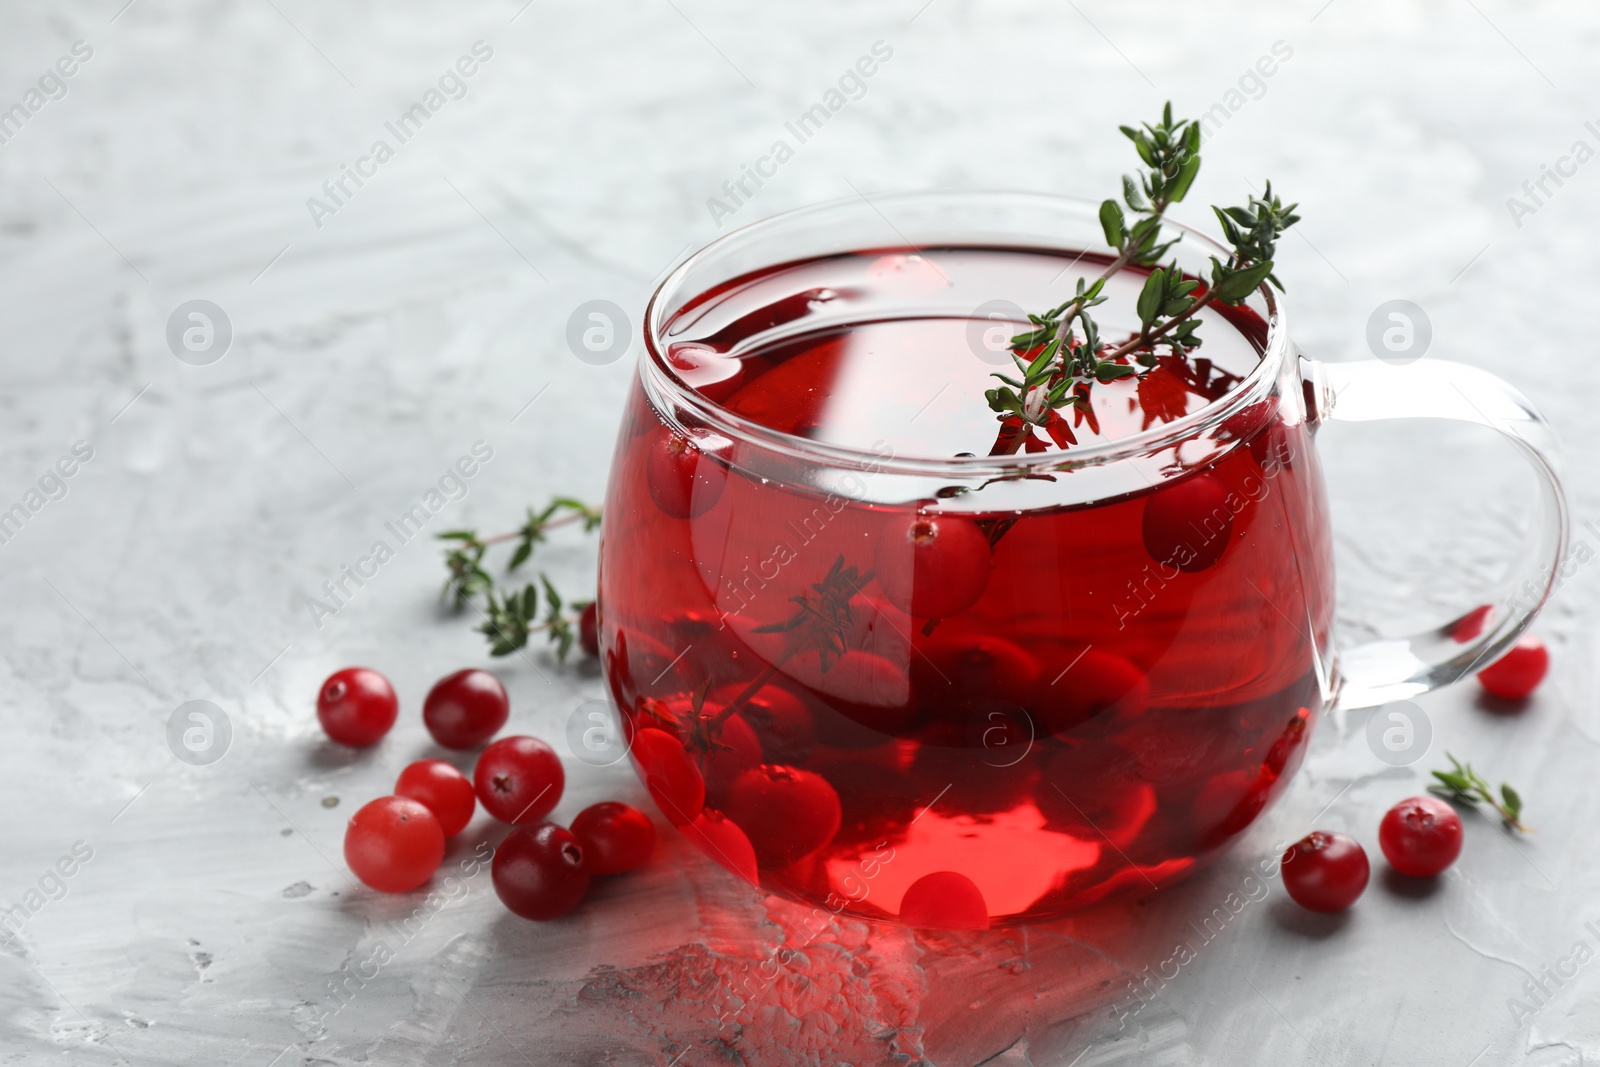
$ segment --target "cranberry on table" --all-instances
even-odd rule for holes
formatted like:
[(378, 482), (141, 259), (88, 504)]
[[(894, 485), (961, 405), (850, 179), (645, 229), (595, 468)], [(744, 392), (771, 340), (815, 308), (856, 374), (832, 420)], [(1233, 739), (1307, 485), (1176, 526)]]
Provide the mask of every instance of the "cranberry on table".
[(424, 724), (435, 741), (443, 747), (458, 750), (471, 749), (486, 742), (503, 727), (509, 715), (509, 701), (504, 687), (492, 673), (478, 669), (463, 669), (447, 676), (435, 684), (425, 700), (423, 711)]
[(353, 747), (365, 747), (377, 743), (389, 730), (397, 718), (398, 702), (394, 689), (385, 676), (368, 668), (352, 667), (338, 671), (326, 679), (318, 694), (317, 715), (322, 728), (333, 741)]
[(1459, 856), (1463, 842), (1463, 828), (1459, 816), (1449, 803), (1434, 796), (1420, 796), (1403, 800), (1388, 811), (1381, 822), (1379, 834), (1380, 846), (1388, 862), (1401, 873), (1415, 877), (1433, 877), (1448, 868)]
[(590, 882), (590, 873), (583, 850), (572, 832), (550, 823), (540, 823), (515, 829), (502, 842), (495, 852), (491, 868), (491, 877), (497, 895), (510, 911), (526, 919), (544, 921), (556, 919), (573, 910), (582, 901)]
[(1142, 537), (1147, 551), (1154, 560), (1188, 574), (1207, 570), (1219, 561), (1229, 542), (1234, 521), (1234, 510), (1228, 506), (1229, 492), (1215, 475), (1203, 472), (1176, 480), (1147, 498), (1142, 516)]
[(472, 781), (454, 766), (442, 760), (430, 759), (413, 762), (402, 771), (395, 786), (395, 795), (418, 801), (434, 813), (446, 838), (454, 837), (461, 832), (470, 821), (476, 806), (475, 790)]
[(811, 771), (780, 765), (764, 764), (744, 772), (729, 786), (725, 814), (745, 832), (760, 862), (779, 867), (786, 866), (829, 845), (841, 825), (841, 804), (836, 791), (826, 779)]
[(941, 870), (921, 877), (908, 888), (901, 902), (899, 916), (904, 924), (917, 928), (959, 930), (979, 930), (989, 928), (990, 920), (986, 903), (978, 886), (963, 874)]
[(376, 890), (387, 893), (407, 892), (427, 882), (438, 868), (445, 852), (445, 836), (435, 815), (419, 801), (403, 797), (389, 796), (370, 801), (354, 814), (348, 823), (344, 843), (344, 855), (351, 870), (363, 883)]
[(600, 655), (598, 632), (597, 603), (591, 602), (582, 609), (579, 618), (579, 644), (584, 653), (592, 658)]
[(1515, 645), (1496, 662), (1479, 672), (1477, 679), (1492, 696), (1508, 700), (1521, 700), (1527, 698), (1543, 680), (1549, 668), (1549, 653), (1543, 641), (1536, 636), (1526, 635), (1517, 641)]
[(1338, 832), (1314, 831), (1288, 849), (1283, 856), (1281, 870), (1285, 888), (1292, 899), (1309, 910), (1326, 913), (1343, 911), (1351, 906), (1365, 889), (1370, 875), (1369, 861), (1361, 845), (1349, 836)]
[(564, 789), (564, 770), (558, 756), (548, 744), (536, 738), (524, 736), (510, 736), (496, 741), (485, 749), (479, 758), (474, 773), (474, 784), (477, 797), (487, 812), (500, 821), (517, 825), (537, 823), (557, 805)]
[(636, 808), (621, 802), (602, 802), (585, 809), (572, 821), (571, 832), (583, 850), (591, 873), (602, 875), (620, 874), (638, 867), (648, 861), (656, 843), (656, 832), (648, 817)]
[(888, 599), (901, 609), (921, 618), (944, 618), (956, 614), (979, 601), (987, 586), (993, 566), (990, 542), (974, 521), (960, 516), (908, 513), (889, 518), (879, 534), (875, 557), (875, 574)]

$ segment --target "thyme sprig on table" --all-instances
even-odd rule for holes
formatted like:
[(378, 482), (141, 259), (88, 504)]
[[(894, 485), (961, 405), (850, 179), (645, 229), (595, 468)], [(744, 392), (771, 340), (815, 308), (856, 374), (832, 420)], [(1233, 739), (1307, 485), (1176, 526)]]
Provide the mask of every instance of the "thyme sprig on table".
[[(1031, 329), (1010, 339), (1018, 376), (995, 372), (1002, 384), (984, 393), (1002, 425), (990, 455), (1012, 454), (1022, 448), (1037, 452), (1047, 447), (1034, 433), (1041, 428), (1061, 449), (1077, 442), (1060, 409), (1073, 406), (1078, 423), (1092, 418), (1092, 385), (1133, 377), (1157, 365), (1158, 348), (1165, 347), (1179, 357), (1200, 345), (1198, 312), (1210, 303), (1240, 304), (1264, 282), (1283, 288), (1273, 271), (1277, 238), (1298, 220), (1295, 204), (1284, 205), (1267, 181), (1263, 192), (1239, 207), (1213, 208), (1231, 252), (1225, 261), (1212, 256), (1210, 276), (1204, 283), (1183, 273), (1175, 259), (1163, 268), (1159, 261), (1182, 237), (1165, 240), (1162, 225), (1167, 210), (1186, 196), (1200, 168), (1200, 124), (1191, 120), (1174, 121), (1169, 101), (1159, 123), (1120, 129), (1133, 143), (1146, 169), (1123, 179), (1123, 204), (1111, 198), (1101, 203), (1099, 217), (1104, 236), (1118, 254), (1094, 281), (1079, 279), (1073, 296), (1042, 314), (1029, 314)], [(1111, 277), (1130, 266), (1148, 271), (1136, 304), (1140, 329), (1120, 344), (1105, 345), (1089, 309), (1105, 302), (1104, 286)]]
[[(489, 546), (515, 540), (516, 546), (505, 570), (512, 572), (526, 562), (551, 530), (580, 522), (585, 533), (598, 529), (602, 510), (575, 499), (558, 496), (539, 512), (529, 507), (525, 522), (517, 529), (486, 537), (469, 528), (438, 533), (437, 538), (450, 544), (444, 555), (448, 574), (440, 598), (450, 598), (456, 610), (464, 609), (481, 596), (483, 621), (477, 629), (489, 639), (491, 656), (505, 656), (526, 646), (532, 634), (544, 633), (563, 662), (577, 638), (576, 622), (590, 601), (565, 601), (544, 573), (521, 589), (502, 592), (482, 562)], [(543, 592), (544, 614), (540, 617), (540, 588)]]
[(1531, 828), (1520, 821), (1524, 800), (1510, 784), (1502, 783), (1497, 794), (1490, 784), (1467, 763), (1462, 762), (1447, 752), (1452, 767), (1451, 771), (1433, 771), (1432, 775), (1438, 781), (1429, 787), (1430, 791), (1445, 798), (1475, 805), (1480, 802), (1488, 804), (1500, 817), (1504, 826), (1522, 833), (1531, 832)]

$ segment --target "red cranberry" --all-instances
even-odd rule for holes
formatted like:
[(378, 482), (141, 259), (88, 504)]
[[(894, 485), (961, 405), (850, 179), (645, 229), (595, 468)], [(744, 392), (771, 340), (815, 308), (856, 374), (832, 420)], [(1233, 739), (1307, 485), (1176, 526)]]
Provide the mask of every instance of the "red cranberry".
[(389, 795), (372, 801), (358, 810), (348, 823), (344, 843), (344, 854), (350, 869), (363, 883), (380, 892), (393, 893), (407, 892), (427, 882), (438, 867), (445, 852), (445, 836), (435, 815), (419, 801)]
[(591, 874), (607, 875), (623, 873), (643, 865), (650, 857), (656, 843), (656, 832), (648, 817), (636, 808), (620, 802), (602, 802), (585, 809), (572, 821), (571, 832), (582, 848)]
[(1296, 759), (1302, 754), (1308, 735), (1312, 715), (1308, 708), (1300, 707), (1268, 751), (1264, 765), (1275, 777), (1283, 777), (1297, 765)]
[(948, 707), (977, 700), (999, 700), (1020, 704), (1026, 703), (1041, 673), (1040, 663), (1027, 650), (1006, 639), (984, 634), (936, 634), (934, 638), (910, 656), (911, 674), (915, 698), (922, 703)]
[(591, 602), (582, 609), (579, 618), (579, 644), (583, 652), (590, 657), (600, 657), (598, 629), (597, 603)]
[(395, 786), (395, 794), (418, 801), (434, 813), (446, 838), (454, 837), (465, 828), (474, 813), (476, 802), (473, 783), (455, 767), (442, 760), (431, 759), (414, 762), (403, 770)]
[(491, 876), (496, 893), (509, 910), (523, 918), (540, 921), (554, 920), (570, 912), (581, 902), (589, 886), (590, 876), (582, 848), (572, 833), (550, 822), (518, 828), (507, 835), (495, 852), (491, 868)]
[(990, 922), (986, 903), (976, 883), (958, 872), (940, 871), (922, 876), (907, 889), (900, 905), (899, 919), (907, 925), (918, 928), (958, 930), (975, 930), (988, 929)]
[(1193, 803), (1192, 815), (1203, 849), (1215, 847), (1246, 829), (1266, 807), (1276, 776), (1260, 768), (1252, 772), (1235, 770), (1213, 776), (1203, 784)]
[(528, 736), (510, 736), (496, 741), (487, 747), (478, 759), (474, 774), (474, 784), (478, 799), (489, 814), (500, 821), (517, 825), (536, 823), (557, 805), (564, 789), (564, 770), (556, 753), (544, 741)]
[(1147, 551), (1154, 560), (1188, 573), (1201, 572), (1216, 564), (1228, 546), (1234, 521), (1234, 509), (1229, 506), (1229, 492), (1213, 474), (1202, 472), (1184, 477), (1150, 495), (1145, 502), (1142, 523), (1142, 536)]
[(875, 557), (875, 574), (886, 596), (895, 605), (917, 617), (942, 618), (957, 614), (976, 603), (985, 592), (993, 566), (989, 540), (972, 520), (957, 516), (908, 513), (889, 518), (880, 532)]
[(706, 808), (691, 824), (682, 827), (683, 832), (710, 858), (753, 885), (759, 885), (758, 865), (754, 850), (747, 836), (739, 826), (717, 811)]
[(1479, 681), (1491, 695), (1506, 700), (1523, 700), (1530, 696), (1546, 675), (1549, 665), (1549, 653), (1543, 641), (1535, 635), (1525, 635), (1501, 658), (1478, 674)]
[(1380, 825), (1379, 839), (1381, 848), (1389, 863), (1402, 874), (1418, 877), (1433, 877), (1448, 868), (1459, 856), (1463, 843), (1463, 826), (1453, 806), (1434, 796), (1419, 796), (1402, 801), (1387, 812)]
[(840, 827), (841, 809), (839, 798), (831, 783), (816, 773), (787, 766), (768, 764), (743, 772), (729, 789), (726, 813), (747, 835), (759, 861), (780, 868), (825, 848)]
[(681, 827), (693, 822), (705, 805), (705, 780), (677, 737), (663, 730), (653, 727), (643, 727), (635, 732), (630, 750), (641, 771), (647, 788), (658, 807), (673, 825)]
[(1141, 778), (1134, 760), (1118, 747), (1095, 744), (1062, 748), (1045, 760), (1038, 782), (1034, 786), (1035, 804), (1053, 829), (1062, 829), (1090, 841), (1108, 840), (1118, 848), (1126, 849), (1133, 843), (1155, 812), (1157, 804), (1154, 788)]
[(1143, 714), (1149, 698), (1149, 686), (1143, 672), (1130, 661), (1114, 653), (1095, 648), (1072, 650), (1069, 646), (1048, 662), (1040, 673), (1028, 706), (1041, 736), (1065, 733), (1093, 719), (1134, 719)]
[(446, 676), (434, 685), (424, 702), (423, 721), (429, 733), (441, 747), (459, 750), (471, 749), (486, 742), (503, 727), (509, 716), (509, 701), (504, 687), (494, 675), (479, 669), (465, 669)]
[(1492, 605), (1481, 605), (1456, 620), (1450, 627), (1450, 637), (1458, 643), (1465, 644), (1475, 639), (1482, 634), (1486, 626), (1493, 620), (1494, 610)]
[(1334, 832), (1314, 831), (1288, 849), (1283, 856), (1281, 869), (1284, 885), (1291, 898), (1309, 910), (1329, 913), (1342, 911), (1350, 907), (1366, 888), (1370, 872), (1368, 859), (1360, 844), (1345, 834)]
[(352, 667), (335, 672), (323, 683), (317, 700), (317, 715), (320, 723), (331, 740), (353, 747), (367, 747), (381, 740), (396, 721), (398, 706), (397, 697), (389, 681), (381, 674), (368, 668)]
[(709, 751), (693, 753), (702, 770), (702, 775), (705, 781), (707, 803), (719, 809), (723, 808), (727, 792), (733, 781), (745, 771), (763, 763), (763, 751), (759, 738), (740, 713), (734, 713), (712, 730)]
[[(787, 763), (800, 763), (813, 749), (816, 728), (811, 711), (799, 697), (788, 690), (769, 684), (744, 703), (738, 713), (752, 728), (759, 740), (764, 759), (756, 762)], [(742, 684), (722, 687), (712, 694), (712, 703), (723, 706), (738, 696), (746, 686)]]
[(646, 460), (646, 473), (649, 491), (657, 507), (670, 518), (685, 519), (698, 517), (714, 506), (723, 493), (727, 476), (726, 468), (702, 451), (701, 446), (710, 435), (704, 430), (692, 431), (688, 437), (665, 428), (650, 447)]

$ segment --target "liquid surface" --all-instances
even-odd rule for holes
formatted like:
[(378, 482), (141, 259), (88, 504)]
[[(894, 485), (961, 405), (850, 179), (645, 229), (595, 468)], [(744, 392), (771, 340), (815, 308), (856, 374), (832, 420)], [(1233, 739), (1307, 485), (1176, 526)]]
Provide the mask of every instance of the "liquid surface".
[[(1072, 295), (1079, 277), (1092, 281), (1106, 265), (1102, 258), (1001, 250), (945, 249), (855, 254), (792, 264), (758, 276), (737, 279), (689, 304), (667, 327), (667, 360), (681, 379), (736, 414), (776, 430), (839, 445), (867, 449), (882, 441), (903, 457), (988, 453), (996, 435), (996, 417), (986, 404), (984, 391), (1000, 384), (993, 372), (1017, 376), (1009, 339), (1030, 328), (1025, 313), (1046, 311)], [(1200, 313), (1202, 345), (1187, 359), (1164, 356), (1156, 369), (1134, 380), (1097, 384), (1090, 393), (1093, 411), (1068, 414), (1077, 442), (1117, 439), (1181, 417), (1224, 395), (1256, 366), (1266, 327), (1252, 310), (1207, 308)], [(1104, 304), (1091, 310), (1107, 343), (1130, 339), (1138, 323), (1133, 309), (1144, 274), (1125, 270), (1107, 281)]]
[[(880, 504), (753, 476), (669, 427), (636, 384), (614, 462), (602, 546), (599, 617), (606, 675), (632, 741), (632, 758), (663, 813), (722, 865), (766, 887), (837, 910), (924, 926), (979, 926), (1052, 917), (1118, 895), (1145, 893), (1190, 873), (1233, 841), (1286, 788), (1323, 703), (1322, 661), (1332, 610), (1332, 568), (1322, 484), (1306, 426), (1276, 397), (1255, 406), (1215, 460), (1147, 491), (1090, 506), (950, 514), (933, 499)], [(897, 441), (936, 454), (984, 450), (996, 424), (980, 397), (987, 366), (966, 345), (968, 327), (989, 328), (987, 319), (924, 316), (875, 314), (856, 324), (825, 310), (739, 305), (720, 326), (706, 311), (682, 332), (726, 353), (689, 369), (709, 396), (765, 424), (848, 444), (882, 437), (888, 411), (910, 413)], [(1095, 392), (1100, 435), (1119, 435), (1204, 402), (1224, 374), (1237, 379), (1253, 366), (1258, 342), (1219, 317), (1205, 340), (1218, 365), (1171, 369), (1182, 385), (1159, 396), (1136, 384)], [(1023, 273), (1044, 285), (1043, 256), (1002, 251), (963, 253), (965, 265), (994, 275), (973, 291), (1002, 292)], [(883, 381), (908, 382), (904, 362), (949, 369), (948, 397), (915, 414), (942, 385), (934, 373), (909, 375), (908, 398), (883, 399)], [(797, 282), (790, 267), (777, 280), (745, 279), (737, 291), (782, 294)], [(895, 253), (850, 257), (834, 291)], [(878, 311), (905, 308), (879, 293)], [(714, 293), (698, 307), (729, 303)]]

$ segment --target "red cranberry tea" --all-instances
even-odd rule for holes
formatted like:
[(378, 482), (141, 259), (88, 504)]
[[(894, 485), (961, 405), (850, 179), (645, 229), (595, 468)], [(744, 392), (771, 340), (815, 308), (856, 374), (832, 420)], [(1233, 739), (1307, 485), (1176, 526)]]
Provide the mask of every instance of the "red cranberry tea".
[[(1096, 384), (1086, 403), (1033, 433), (996, 417), (983, 395), (1012, 364), (1005, 344), (1028, 324), (980, 307), (994, 295), (1050, 306), (1105, 265), (1094, 257), (1003, 249), (952, 248), (821, 257), (735, 278), (687, 303), (665, 326), (666, 346), (643, 376), (672, 377), (718, 409), (686, 417), (647, 383), (634, 385), (609, 494), (600, 588), (600, 637), (609, 681), (631, 737), (633, 757), (661, 811), (726, 866), (768, 888), (860, 914), (941, 926), (1049, 917), (1121, 893), (1143, 893), (1188, 874), (1244, 831), (1279, 793), (1300, 759), (1326, 690), (1321, 668), (1332, 608), (1331, 558), (1320, 478), (1298, 401), (1254, 404), (1214, 431), (1157, 450), (1139, 482), (1084, 497), (1094, 466), (1002, 478), (911, 478), (896, 462), (1050, 452), (1059, 460), (1166, 425), (1226, 397), (1258, 365), (1268, 329), (1249, 308), (1207, 308), (1204, 345), (1136, 377)], [(1126, 270), (1108, 282), (1101, 323), (1130, 331), (1142, 273)]]

